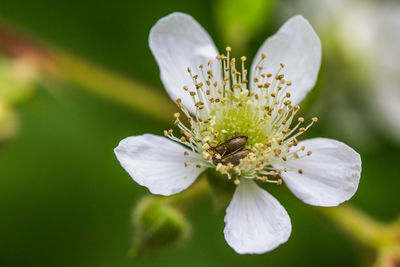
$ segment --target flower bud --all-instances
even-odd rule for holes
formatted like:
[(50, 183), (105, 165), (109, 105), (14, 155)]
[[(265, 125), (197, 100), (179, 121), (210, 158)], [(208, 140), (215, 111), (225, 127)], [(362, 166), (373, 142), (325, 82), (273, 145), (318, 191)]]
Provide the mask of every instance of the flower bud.
[(133, 214), (134, 245), (131, 251), (132, 258), (138, 256), (141, 252), (152, 252), (173, 246), (183, 241), (188, 237), (189, 231), (189, 225), (183, 214), (177, 209), (166, 203), (167, 198), (151, 197), (144, 197), (139, 202), (134, 209)]
[(0, 56), (0, 99), (8, 103), (19, 103), (29, 98), (32, 94), (34, 88), (34, 84), (38, 77), (38, 73), (30, 63), (23, 59), (15, 59), (11, 60)]

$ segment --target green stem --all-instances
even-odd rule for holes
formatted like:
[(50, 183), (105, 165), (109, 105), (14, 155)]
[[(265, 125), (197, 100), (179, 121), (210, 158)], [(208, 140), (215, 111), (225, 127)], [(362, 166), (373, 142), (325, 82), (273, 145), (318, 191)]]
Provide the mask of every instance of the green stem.
[(71, 81), (76, 83), (84, 88), (102, 96), (111, 99), (135, 110), (140, 111), (157, 119), (165, 121), (170, 121), (173, 113), (177, 110), (172, 101), (165, 95), (158, 92), (153, 88), (138, 81), (133, 80), (111, 72), (78, 58), (68, 54), (53, 50), (51, 53), (52, 62), (56, 65), (56, 69), (48, 69), (47, 74), (51, 75), (66, 81)]
[(10, 27), (0, 23), (0, 50), (11, 56), (24, 60), (34, 68), (46, 76), (51, 79), (57, 79), (66, 82), (73, 82), (85, 89), (129, 107), (160, 120), (167, 121), (171, 121), (171, 114), (177, 111), (173, 102), (168, 98), (166, 94), (161, 94), (153, 88), (138, 81), (133, 80), (107, 70), (78, 57), (58, 50), (47, 45), (41, 44), (21, 34), (16, 30)]
[(365, 245), (373, 247), (386, 243), (389, 240), (386, 240), (387, 232), (387, 227), (383, 224), (376, 221), (366, 215), (359, 210), (352, 206), (348, 204), (343, 204), (337, 207), (327, 208), (317, 208), (319, 212), (327, 216), (327, 218), (334, 222), (334, 223), (347, 231), (352, 237), (360, 242)]
[(179, 194), (178, 194), (165, 198), (165, 201), (170, 204), (179, 208), (184, 209), (188, 207), (189, 205), (208, 194), (209, 194), (209, 188), (206, 177), (204, 175), (200, 177), (199, 177), (195, 183), (190, 187)]
[(327, 208), (317, 208), (317, 210), (323, 214), (334, 223), (345, 231), (355, 240), (368, 247), (373, 249), (377, 254), (374, 266), (379, 267), (394, 267), (400, 265), (400, 225), (399, 220), (392, 224), (386, 224), (375, 220), (351, 205), (347, 204), (343, 204), (337, 207)]

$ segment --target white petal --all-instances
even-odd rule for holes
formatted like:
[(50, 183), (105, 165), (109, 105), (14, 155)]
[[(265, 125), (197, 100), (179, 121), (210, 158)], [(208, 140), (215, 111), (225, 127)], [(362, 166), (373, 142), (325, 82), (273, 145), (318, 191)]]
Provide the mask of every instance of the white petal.
[(208, 34), (197, 21), (187, 14), (179, 13), (173, 13), (161, 19), (153, 26), (150, 32), (149, 39), (150, 48), (160, 68), (161, 75), (161, 79), (169, 95), (174, 101), (178, 98), (181, 98), (183, 104), (190, 112), (195, 113), (195, 107), (192, 98), (187, 92), (183, 90), (183, 86), (194, 87), (193, 82), (187, 71), (187, 67), (191, 68), (193, 73), (197, 73), (201, 77), (199, 67), (202, 63), (206, 68), (208, 61), (215, 60), (215, 57), (219, 54), (212, 40)]
[[(128, 137), (122, 140), (114, 150), (117, 158), (123, 167), (137, 183), (148, 188), (152, 194), (169, 195), (175, 194), (185, 189), (192, 184), (197, 177), (206, 168), (195, 168), (196, 159), (196, 155), (182, 146), (163, 137), (149, 134), (139, 136)], [(185, 161), (189, 162), (189, 166), (185, 168), (184, 163)], [(184, 156), (185, 151), (189, 152), (189, 156)]]
[(248, 253), (255, 254), (264, 253), (274, 249), (288, 240), (291, 232), (291, 224), (289, 216), (284, 208), (274, 197), (264, 190), (259, 187), (252, 181), (245, 179), (241, 179), (241, 182), (236, 189), (233, 198), (226, 211), (224, 235), (227, 242), (237, 253), (244, 254)]
[[(343, 143), (332, 139), (320, 138), (316, 138), (300, 142), (297, 147), (305, 146), (307, 150), (311, 150), (312, 154), (306, 157), (289, 161), (282, 166), (294, 171), (282, 172), (282, 178), (290, 190), (299, 198), (307, 204), (318, 206), (336, 206), (352, 197), (357, 190), (360, 178), (361, 170), (361, 160), (360, 155), (351, 148)], [(296, 171), (301, 168), (304, 172), (301, 174)]]
[(299, 14), (288, 20), (279, 30), (276, 34), (267, 39), (260, 48), (253, 62), (251, 70), (253, 78), (255, 68), (263, 52), (267, 55), (262, 73), (272, 73), (274, 76), (280, 67), (280, 63), (284, 63), (285, 66), (282, 72), (285, 74), (285, 80), (292, 81), (293, 85), (287, 89), (291, 94), (291, 101), (295, 104), (299, 103), (313, 87), (316, 81), (320, 67), (321, 61), (321, 42), (317, 35), (307, 20)]

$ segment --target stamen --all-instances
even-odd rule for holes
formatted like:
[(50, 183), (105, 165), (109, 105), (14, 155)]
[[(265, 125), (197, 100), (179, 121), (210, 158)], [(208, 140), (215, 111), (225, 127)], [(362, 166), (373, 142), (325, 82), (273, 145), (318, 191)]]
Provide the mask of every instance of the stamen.
[[(196, 168), (211, 167), (232, 180), (237, 186), (241, 179), (254, 179), (279, 185), (283, 183), (280, 175), (284, 172), (294, 172), (303, 173), (303, 169), (281, 169), (274, 167), (285, 161), (301, 159), (312, 154), (309, 149), (306, 153), (304, 146), (297, 148), (298, 142), (297, 137), (308, 130), (318, 120), (315, 116), (308, 125), (301, 127), (306, 119), (299, 117), (295, 122), (295, 117), (300, 107), (291, 100), (292, 94), (287, 90), (293, 85), (284, 72), (285, 64), (281, 63), (277, 66), (276, 72), (268, 73), (263, 73), (266, 56), (263, 52), (254, 71), (255, 75), (252, 79), (252, 84), (247, 81), (246, 57), (240, 57), (240, 69), (236, 69), (236, 59), (230, 56), (231, 48), (226, 46), (226, 55), (220, 55), (216, 57), (216, 63), (211, 60), (207, 64), (198, 66), (199, 74), (194, 73), (188, 66), (187, 71), (192, 80), (193, 84), (183, 86), (183, 93), (189, 94), (192, 100), (192, 104), (195, 108), (194, 114), (190, 114), (187, 108), (183, 106), (181, 99), (177, 98), (176, 103), (181, 112), (174, 113), (175, 124), (181, 134), (179, 138), (174, 136), (172, 129), (163, 131), (164, 136), (191, 149), (193, 153), (184, 152), (184, 156), (190, 156), (191, 161), (184, 161), (185, 167), (190, 166), (188, 162), (192, 162)], [(228, 148), (234, 145), (227, 141), (237, 137), (246, 137), (246, 142), (234, 150), (222, 153), (217, 152), (215, 147), (222, 145)], [(221, 71), (222, 77), (214, 76), (213, 67), (218, 67)], [(186, 116), (188, 124), (183, 123), (182, 115)]]

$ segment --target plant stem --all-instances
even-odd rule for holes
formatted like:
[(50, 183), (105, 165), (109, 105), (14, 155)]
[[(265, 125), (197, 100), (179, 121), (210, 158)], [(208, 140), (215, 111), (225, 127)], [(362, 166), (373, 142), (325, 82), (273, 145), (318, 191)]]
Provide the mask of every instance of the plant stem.
[(345, 231), (355, 240), (368, 247), (373, 249), (377, 254), (374, 266), (379, 267), (394, 267), (400, 265), (400, 225), (399, 220), (392, 224), (381, 223), (375, 220), (356, 208), (348, 204), (343, 204), (337, 207), (327, 208), (317, 208), (317, 210), (326, 216), (330, 220)]
[(157, 119), (165, 121), (170, 121), (173, 113), (176, 111), (176, 107), (168, 97), (158, 92), (153, 88), (138, 81), (133, 80), (111, 72), (78, 58), (65, 53), (53, 50), (51, 54), (52, 61), (55, 65), (57, 69), (49, 68), (46, 73), (54, 77), (60, 78), (65, 81), (72, 81), (86, 89), (89, 90), (106, 98), (111, 99), (135, 110), (142, 112)]
[(10, 27), (0, 24), (0, 50), (12, 57), (16, 57), (25, 61), (47, 78), (60, 80), (64, 82), (73, 82), (85, 89), (112, 100), (138, 111), (164, 121), (170, 121), (172, 113), (176, 112), (176, 107), (170, 99), (165, 94), (161, 94), (153, 88), (138, 81), (133, 80), (107, 70), (78, 57), (43, 44), (38, 43), (31, 39), (24, 36)]
[(205, 175), (202, 175), (202, 176), (198, 178), (196, 182), (186, 190), (185, 190), (179, 194), (178, 194), (165, 198), (166, 202), (179, 208), (185, 209), (186, 208), (191, 204), (197, 200), (204, 197), (205, 195), (209, 194), (209, 189), (210, 189), (206, 179)]

